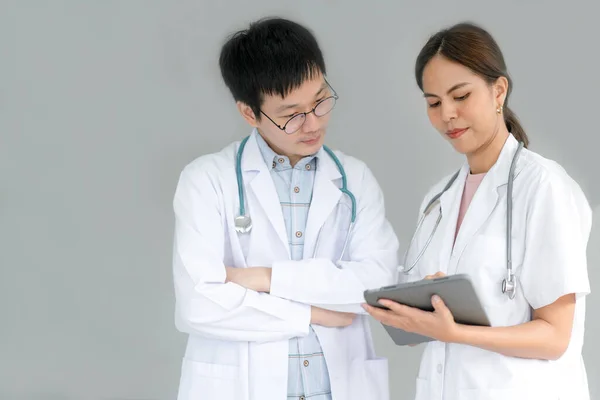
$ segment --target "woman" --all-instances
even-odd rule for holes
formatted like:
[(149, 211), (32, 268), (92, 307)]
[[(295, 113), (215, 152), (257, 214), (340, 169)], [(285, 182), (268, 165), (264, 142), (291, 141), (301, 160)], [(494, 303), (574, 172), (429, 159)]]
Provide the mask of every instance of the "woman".
[[(527, 149), (529, 139), (507, 103), (512, 86), (501, 51), (488, 32), (472, 24), (463, 23), (441, 31), (430, 38), (418, 56), (415, 69), (417, 82), (424, 94), (431, 123), (458, 152), (466, 156), (466, 161), (453, 182), (440, 198), (440, 203), (425, 218), (406, 261), (404, 279), (410, 281), (457, 273), (469, 274), (493, 327), (476, 327), (457, 324), (441, 299), (432, 297), (433, 313), (382, 300), (385, 309), (363, 306), (371, 315), (384, 324), (433, 338), (424, 351), (417, 381), (416, 399), (420, 400), (439, 399), (451, 400), (488, 399), (589, 399), (585, 368), (581, 354), (584, 330), (585, 297), (590, 291), (586, 261), (586, 248), (591, 226), (591, 210), (580, 188), (558, 164)], [(514, 299), (501, 289), (507, 271), (507, 191), (509, 171), (520, 142), (524, 145), (517, 158), (512, 189), (512, 265), (516, 287)], [(450, 182), (450, 176), (441, 180), (425, 197), (421, 206), (421, 216), (428, 202)], [(441, 211), (442, 217), (428, 248), (412, 269), (407, 271), (429, 238)]]

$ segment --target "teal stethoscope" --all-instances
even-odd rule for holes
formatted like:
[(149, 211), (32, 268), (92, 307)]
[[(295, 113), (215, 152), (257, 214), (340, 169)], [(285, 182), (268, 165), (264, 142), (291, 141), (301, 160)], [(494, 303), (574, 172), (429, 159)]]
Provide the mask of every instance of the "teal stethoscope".
[[(241, 166), (241, 160), (245, 146), (250, 136), (246, 136), (242, 141), (239, 146), (236, 156), (236, 166), (235, 164), (239, 201), (239, 215), (234, 219), (235, 229), (238, 233), (247, 233), (251, 231), (252, 227), (252, 218), (246, 213)], [(347, 177), (344, 169), (339, 159), (329, 147), (323, 146), (324, 151), (333, 159), (342, 177), (342, 186), (340, 189), (341, 192), (349, 197), (351, 201), (351, 222), (347, 230), (343, 248), (340, 257), (345, 251), (348, 241), (349, 235), (354, 225), (356, 218), (356, 200), (354, 195), (347, 187)], [(315, 248), (315, 255), (318, 247), (318, 238)]]
[[(524, 146), (524, 142), (520, 142), (513, 158), (509, 172), (507, 190), (507, 224), (506, 228), (507, 254), (507, 266), (506, 277), (502, 283), (502, 292), (508, 295), (511, 300), (515, 297), (517, 284), (515, 278), (512, 267), (512, 239), (511, 235), (512, 229), (512, 191), (514, 179), (514, 170), (521, 150)], [(403, 265), (407, 265), (407, 257), (415, 239), (419, 232), (425, 218), (433, 209), (437, 205), (439, 205), (439, 214), (433, 229), (425, 244), (424, 248), (419, 252), (415, 260), (409, 267), (404, 269), (404, 274), (409, 274), (421, 258), (428, 247), (437, 229), (442, 217), (442, 212), (440, 198), (452, 185), (456, 179), (460, 171), (457, 171), (451, 178), (442, 191), (432, 198), (425, 208), (409, 244), (407, 251), (405, 252)]]

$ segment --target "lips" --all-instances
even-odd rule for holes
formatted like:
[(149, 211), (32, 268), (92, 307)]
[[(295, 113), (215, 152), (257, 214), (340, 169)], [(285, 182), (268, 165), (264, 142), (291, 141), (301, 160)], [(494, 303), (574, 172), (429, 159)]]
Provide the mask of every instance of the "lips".
[(469, 128), (463, 128), (461, 129), (454, 129), (446, 132), (446, 135), (452, 139), (455, 139), (463, 135), (468, 129)]
[(300, 141), (305, 144), (310, 145), (317, 143), (320, 137), (321, 136), (316, 136), (316, 137)]

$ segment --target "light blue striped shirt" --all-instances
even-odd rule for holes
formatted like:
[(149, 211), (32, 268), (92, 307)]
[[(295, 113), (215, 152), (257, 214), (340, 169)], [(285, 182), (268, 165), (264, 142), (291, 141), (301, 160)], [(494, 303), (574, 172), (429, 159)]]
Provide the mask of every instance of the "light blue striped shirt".
[[(271, 149), (261, 136), (257, 134), (257, 141), (261, 152), (265, 161), (269, 167), (272, 178), (278, 194), (286, 227), (292, 260), (299, 260), (303, 259), (304, 235), (313, 190), (313, 186), (317, 162), (316, 156), (304, 157), (293, 168), (288, 158), (277, 154)], [(310, 327), (308, 336), (301, 338), (294, 338), (289, 341), (288, 384), (288, 399), (331, 400), (331, 393), (329, 375), (321, 346), (314, 330)]]

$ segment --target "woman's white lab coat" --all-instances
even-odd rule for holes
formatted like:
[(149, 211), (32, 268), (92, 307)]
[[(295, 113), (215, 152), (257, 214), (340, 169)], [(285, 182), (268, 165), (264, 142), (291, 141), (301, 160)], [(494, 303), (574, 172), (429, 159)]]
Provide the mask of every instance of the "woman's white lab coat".
[[(441, 197), (442, 220), (428, 250), (410, 275), (400, 278), (414, 282), (438, 271), (448, 274), (465, 273), (471, 276), (493, 326), (512, 326), (531, 320), (532, 310), (551, 304), (564, 294), (577, 293), (577, 303), (571, 342), (565, 355), (557, 361), (549, 361), (515, 358), (465, 345), (431, 342), (425, 348), (416, 384), (416, 400), (499, 400), (566, 399), (581, 400), (589, 398), (585, 368), (581, 354), (584, 332), (585, 296), (590, 290), (587, 271), (586, 247), (591, 227), (591, 210), (580, 188), (558, 164), (523, 148), (516, 167), (513, 196), (512, 258), (518, 284), (516, 298), (512, 300), (500, 290), (506, 274), (506, 228), (507, 184), (510, 165), (518, 144), (515, 138), (510, 134), (497, 162), (485, 176), (474, 196), (465, 216), (454, 245), (454, 236), (461, 197), (469, 167), (465, 164), (451, 188)], [(439, 214), (435, 209), (427, 216), (417, 241), (419, 250), (424, 245)], [(432, 188), (423, 201), (421, 211), (428, 201), (446, 185), (447, 178)]]
[[(307, 335), (311, 317), (310, 304), (333, 310), (362, 314), (348, 328), (329, 328), (314, 325), (329, 369), (333, 400), (366, 399), (380, 400), (389, 398), (387, 360), (375, 356), (368, 320), (362, 308), (364, 290), (391, 284), (396, 282), (398, 241), (385, 215), (383, 195), (375, 179), (363, 162), (336, 152), (346, 170), (348, 187), (357, 198), (357, 217), (343, 260), (337, 264), (351, 218), (350, 199), (340, 192), (341, 176), (334, 162), (323, 150), (319, 151), (314, 191), (305, 234), (305, 260), (291, 262), (286, 231), (278, 197), (268, 169), (256, 143), (254, 131), (245, 148), (241, 164), (247, 210), (253, 221), (253, 230), (247, 234), (237, 234), (234, 228), (234, 218), (240, 213), (234, 161), (239, 143), (234, 143), (218, 153), (200, 157), (188, 165), (181, 174), (174, 200), (176, 221), (173, 264), (176, 299), (176, 327), (190, 335), (181, 372), (178, 400), (279, 400), (287, 398), (288, 338)], [(273, 268), (270, 294), (251, 291), (233, 283), (225, 283), (225, 266), (239, 267), (260, 266)], [(313, 257), (317, 235), (319, 239), (318, 253)]]

